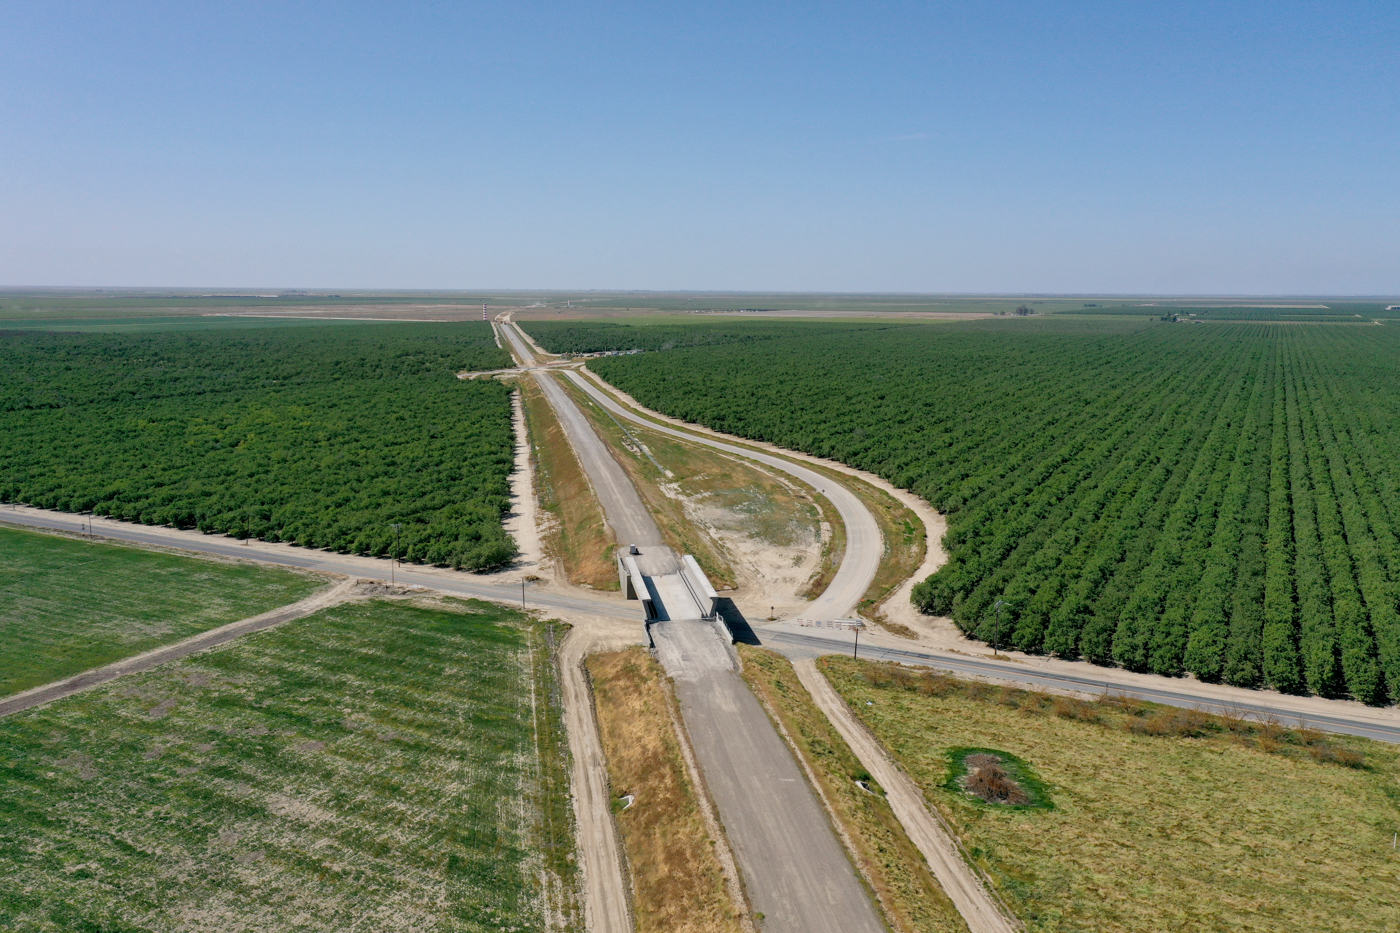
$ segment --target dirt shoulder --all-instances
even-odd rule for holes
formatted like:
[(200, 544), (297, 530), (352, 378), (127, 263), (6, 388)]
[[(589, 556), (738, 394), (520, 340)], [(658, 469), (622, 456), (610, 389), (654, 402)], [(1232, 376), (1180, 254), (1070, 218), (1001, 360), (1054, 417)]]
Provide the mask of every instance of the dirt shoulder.
[(924, 863), (925, 857), (906, 832), (882, 777), (874, 774), (829, 720), (824, 707), (816, 703), (788, 660), (763, 649), (745, 647), (740, 650), (745, 663), (743, 675), (787, 737), (838, 829), (849, 855), (882, 910), (886, 923), (898, 933), (968, 930), (957, 909)]
[(615, 651), (636, 643), (636, 634), (599, 620), (575, 626), (560, 646), (560, 681), (572, 762), (571, 778), (578, 843), (583, 878), (586, 926), (589, 933), (632, 933), (632, 922), (624, 863), (611, 811), (612, 802), (606, 760), (600, 738), (591, 689), (584, 667), (586, 656), (596, 651)]
[(734, 902), (740, 886), (731, 860), (727, 871), (719, 852), (727, 852), (727, 842), (713, 832), (704, 812), (703, 790), (692, 781), (674, 699), (667, 690), (664, 673), (649, 652), (639, 647), (623, 651), (592, 654), (585, 662), (593, 687), (598, 724), (611, 782), (611, 803), (627, 856), (637, 933), (743, 933), (746, 909), (741, 898)]

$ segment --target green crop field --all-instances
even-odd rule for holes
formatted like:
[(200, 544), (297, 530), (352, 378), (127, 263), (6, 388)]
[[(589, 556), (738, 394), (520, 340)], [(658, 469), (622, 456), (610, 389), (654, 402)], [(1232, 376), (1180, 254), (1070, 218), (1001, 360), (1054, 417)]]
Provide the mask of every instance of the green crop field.
[[(951, 615), (966, 632), (991, 640), (1000, 599), (1003, 644), (1138, 670), (1382, 702), (1400, 696), (1400, 331), (1391, 326), (1227, 323), (1187, 325), (1111, 317), (1050, 318), (850, 329), (838, 335), (796, 322), (764, 339), (597, 360), (594, 369), (647, 406), (712, 428), (842, 460), (917, 492), (949, 516), (949, 564), (914, 591), (922, 609)], [(602, 327), (600, 341), (617, 341)]]
[(444, 324), (372, 324), (113, 334), (12, 332), (0, 344), (0, 500), (138, 521), (372, 555), (396, 553), (407, 560), (474, 569), (498, 566), (516, 553), (500, 522), (508, 503), (514, 444), (508, 388), (491, 380), (459, 381), (455, 372), (510, 365), (483, 322)]
[(562, 728), (551, 652), (554, 630), (519, 613), (482, 603), (378, 601), (345, 605), (41, 708), (0, 720), (0, 928), (19, 931), (154, 931), (541, 930), (547, 914), (562, 916), (564, 929), (581, 929)]
[[(818, 666), (934, 805), (951, 821), (968, 853), (1031, 931), (1153, 933), (1169, 930), (1369, 933), (1400, 928), (1400, 854), (1391, 845), (1400, 823), (1400, 749), (1351, 737), (1339, 740), (1287, 724), (1219, 717), (1114, 698), (1085, 702), (832, 656)], [(998, 753), (1032, 799), (1028, 805), (1010, 806), (977, 800), (956, 781), (967, 752)]]
[(170, 553), (84, 541), (0, 526), (0, 696), (40, 685), (299, 600), (328, 583), (325, 577), (249, 564), (191, 558)]

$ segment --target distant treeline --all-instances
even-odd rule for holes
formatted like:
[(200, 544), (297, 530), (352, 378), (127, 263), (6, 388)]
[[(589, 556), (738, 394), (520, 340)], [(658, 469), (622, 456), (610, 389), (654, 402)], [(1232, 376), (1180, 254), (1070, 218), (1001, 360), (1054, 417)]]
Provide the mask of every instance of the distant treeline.
[(950, 615), (968, 633), (1019, 648), (1173, 676), (1191, 672), (1205, 680), (1382, 702), (1400, 695), (1400, 334), (1394, 326), (1219, 324), (1201, 327), (1107, 319), (1101, 323), (1048, 319), (856, 331), (835, 339), (796, 323), (785, 337), (598, 361), (598, 372), (647, 405), (688, 421), (841, 460), (916, 491), (949, 517), (948, 564), (914, 590), (915, 602), (926, 611)]
[(1215, 321), (1366, 323), (1376, 320), (1400, 319), (1400, 311), (1387, 311), (1385, 303), (1330, 302), (1324, 307), (1241, 307), (1196, 307), (1171, 304), (1157, 305), (1124, 305), (1086, 306), (1071, 312), (1075, 314), (1111, 316), (1147, 316)]
[(13, 332), (0, 336), (0, 500), (261, 539), (473, 569), (499, 566), (516, 551), (500, 522), (508, 503), (513, 444), (508, 387), (492, 381), (463, 382), (454, 373), (510, 366), (486, 323), (361, 325), (314, 329), (270, 327), (223, 332), (157, 333), (141, 336)]
[(792, 336), (794, 326), (805, 328), (807, 332), (835, 336), (849, 333), (888, 329), (908, 325), (884, 323), (857, 324), (843, 323), (820, 323), (744, 319), (718, 322), (711, 320), (695, 323), (634, 325), (578, 321), (531, 321), (521, 322), (526, 331), (543, 347), (551, 352), (562, 354), (633, 350), (664, 350), (761, 341)]

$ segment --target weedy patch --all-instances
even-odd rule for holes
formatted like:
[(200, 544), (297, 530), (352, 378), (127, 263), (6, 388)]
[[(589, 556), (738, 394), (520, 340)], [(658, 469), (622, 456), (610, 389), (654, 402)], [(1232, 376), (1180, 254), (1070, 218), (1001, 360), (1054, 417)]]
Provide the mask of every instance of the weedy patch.
[(0, 928), (34, 930), (273, 931), (582, 929), (562, 732), (548, 625), (491, 604), (445, 600), (427, 607), (396, 599), (344, 605), (0, 722)]
[(982, 802), (998, 807), (1024, 809), (1052, 809), (1053, 804), (1047, 788), (1036, 776), (1033, 770), (1025, 761), (1006, 751), (980, 747), (957, 747), (949, 750), (948, 778), (944, 786), (953, 791), (959, 791)]

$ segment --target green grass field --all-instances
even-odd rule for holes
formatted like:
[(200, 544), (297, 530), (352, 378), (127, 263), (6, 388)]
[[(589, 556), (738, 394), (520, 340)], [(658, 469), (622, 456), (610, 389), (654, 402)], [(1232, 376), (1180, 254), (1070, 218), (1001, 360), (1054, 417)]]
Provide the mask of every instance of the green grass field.
[(0, 526), (0, 696), (37, 686), (299, 600), (329, 583), (321, 576), (254, 565), (192, 558), (169, 553), (80, 540)]
[(542, 930), (546, 912), (562, 916), (564, 929), (580, 929), (564, 751), (550, 649), (555, 631), (518, 613), (480, 602), (354, 602), (0, 722), (0, 929), (26, 931), (459, 931)]
[[(830, 656), (818, 666), (939, 809), (952, 821), (973, 858), (1032, 931), (1248, 931), (1369, 933), (1400, 928), (1400, 853), (1392, 848), (1393, 833), (1400, 829), (1400, 749), (1347, 736), (1345, 742), (1277, 724), (1244, 723), (1127, 701), (1087, 703)], [(989, 748), (1015, 756), (1038, 778), (1047, 807), (1008, 807), (975, 800), (949, 779), (960, 750)], [(1349, 748), (1365, 756), (1360, 768), (1336, 763)]]

